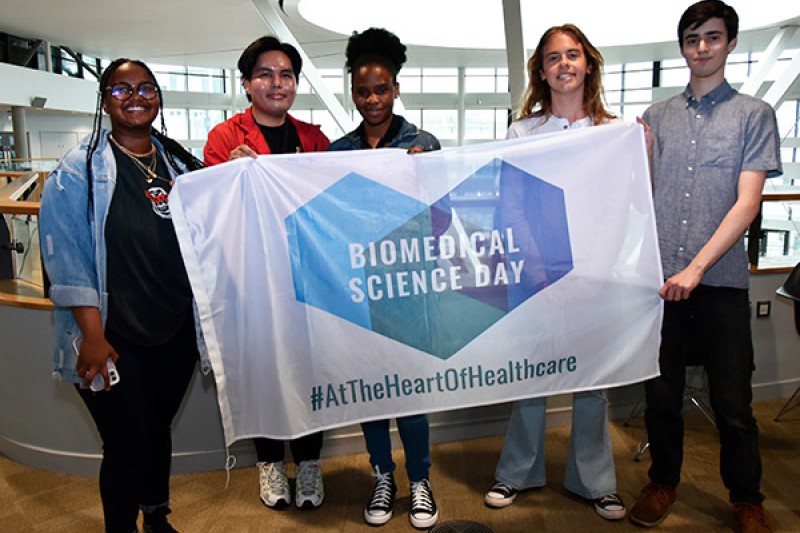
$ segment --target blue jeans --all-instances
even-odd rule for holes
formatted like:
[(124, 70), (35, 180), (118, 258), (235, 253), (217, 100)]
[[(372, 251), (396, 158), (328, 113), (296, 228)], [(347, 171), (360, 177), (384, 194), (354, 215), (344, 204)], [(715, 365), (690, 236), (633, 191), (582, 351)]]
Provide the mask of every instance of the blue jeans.
[[(616, 482), (615, 467), (608, 428), (607, 399), (604, 391), (588, 391), (573, 394), (572, 427), (564, 483), (566, 490), (588, 499), (595, 499), (608, 494), (616, 493)], [(500, 458), (495, 473), (496, 480), (519, 490), (540, 487), (546, 485), (545, 456), (546, 398), (542, 397), (516, 402), (513, 408)]]
[(682, 413), (686, 363), (705, 365), (711, 406), (714, 412), (720, 440), (720, 472), (732, 502), (760, 503), (764, 498), (760, 491), (761, 466), (758, 429), (751, 407), (752, 396), (751, 377), (754, 368), (748, 290), (699, 285), (686, 301), (665, 303), (659, 360), (661, 375), (645, 383), (647, 407), (645, 413), (652, 463), (649, 472), (650, 481), (673, 487), (678, 485), (682, 466), (684, 427)]
[[(413, 415), (396, 419), (399, 434), (403, 443), (406, 459), (406, 470), (410, 482), (416, 482), (429, 478), (429, 472), (431, 464), (429, 440), (429, 428), (427, 415)], [(391, 440), (389, 431), (390, 419), (367, 422), (361, 424), (370, 458), (371, 465), (382, 473), (394, 472), (396, 465), (392, 458)]]
[(139, 346), (109, 331), (105, 332), (107, 339), (120, 355), (116, 364), (121, 379), (110, 391), (94, 393), (87, 389), (78, 388), (78, 392), (90, 411), (103, 442), (103, 455), (99, 480), (106, 533), (130, 533), (137, 530), (136, 523), (140, 508), (146, 511), (168, 505), (172, 447), (171, 426), (192, 376), (198, 357), (193, 319), (190, 312), (185, 325), (164, 345), (153, 347)]

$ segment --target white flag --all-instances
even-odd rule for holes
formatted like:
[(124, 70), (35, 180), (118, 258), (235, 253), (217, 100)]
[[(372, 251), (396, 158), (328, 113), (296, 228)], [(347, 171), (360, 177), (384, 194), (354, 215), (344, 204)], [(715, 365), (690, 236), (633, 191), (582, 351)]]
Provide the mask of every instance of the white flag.
[(170, 206), (213, 367), (226, 442), (260, 436), (284, 439), (362, 421), (482, 405), (535, 396), (624, 385), (656, 376), (662, 305), (657, 292), (662, 282), (646, 155), (640, 125), (620, 123), (605, 126), (413, 155), (394, 149), (265, 156), (240, 160), (179, 177), (170, 195)]

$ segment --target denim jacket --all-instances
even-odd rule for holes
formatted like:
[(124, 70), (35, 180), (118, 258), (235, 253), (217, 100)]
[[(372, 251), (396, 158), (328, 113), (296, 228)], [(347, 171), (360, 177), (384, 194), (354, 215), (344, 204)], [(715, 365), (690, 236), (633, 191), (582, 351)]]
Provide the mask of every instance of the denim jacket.
[[(93, 182), (93, 212), (91, 218), (87, 212), (89, 208), (86, 165), (89, 137), (65, 154), (58, 166), (46, 179), (43, 191), (39, 219), (42, 258), (50, 281), (49, 296), (55, 306), (54, 315), (55, 342), (54, 365), (54, 376), (76, 383), (82, 382), (76, 371), (77, 348), (81, 332), (69, 308), (77, 306), (98, 307), (105, 325), (108, 305), (106, 260), (105, 224), (116, 181), (116, 161), (108, 139), (110, 131), (102, 130), (97, 149), (92, 158)], [(210, 369), (207, 353), (200, 332), (196, 311), (195, 320), (203, 372), (207, 373)], [(154, 137), (152, 141), (163, 158), (163, 147)], [(171, 165), (167, 164), (172, 179), (177, 176)]]
[[(415, 146), (421, 146), (424, 151), (441, 150), (441, 146), (437, 138), (428, 132), (418, 128), (399, 115), (395, 115), (394, 118), (401, 120), (401, 125), (397, 134), (390, 142), (388, 147), (409, 149)], [(334, 151), (357, 150), (365, 148), (365, 142), (362, 137), (363, 128), (360, 125), (357, 129), (352, 131), (335, 141), (329, 146), (328, 151)]]

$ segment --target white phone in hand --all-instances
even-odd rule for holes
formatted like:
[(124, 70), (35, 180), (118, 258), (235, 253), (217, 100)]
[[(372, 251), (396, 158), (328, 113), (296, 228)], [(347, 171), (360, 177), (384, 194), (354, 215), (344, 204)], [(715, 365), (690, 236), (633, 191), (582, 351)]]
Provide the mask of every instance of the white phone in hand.
[[(114, 362), (110, 356), (107, 358), (107, 367), (110, 385), (113, 386), (119, 382), (120, 378)], [(102, 373), (98, 372), (94, 377), (90, 385), (90, 389), (95, 392), (97, 392), (105, 389), (105, 382)]]
[[(119, 382), (120, 378), (119, 373), (112, 358), (109, 356), (107, 360), (107, 366), (110, 385), (113, 386)], [(90, 386), (90, 390), (97, 392), (105, 389), (105, 384), (102, 373), (98, 372), (94, 377)], [(72, 344), (76, 357), (79, 355), (79, 343), (82, 337), (74, 337)]]

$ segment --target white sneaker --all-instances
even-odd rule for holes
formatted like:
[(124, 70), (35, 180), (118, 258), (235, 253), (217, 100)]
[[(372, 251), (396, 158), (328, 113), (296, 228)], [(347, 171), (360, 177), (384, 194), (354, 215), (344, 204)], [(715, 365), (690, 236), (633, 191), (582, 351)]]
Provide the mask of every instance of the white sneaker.
[(311, 509), (318, 508), (323, 502), (325, 494), (321, 472), (321, 460), (301, 461), (297, 466), (296, 473), (296, 492), (295, 503), (298, 508), (307, 509)]
[(287, 507), (291, 502), (291, 496), (288, 479), (286, 473), (285, 463), (280, 462), (268, 463), (260, 462), (256, 464), (259, 470), (260, 499), (267, 507), (280, 509)]
[(424, 529), (433, 526), (438, 519), (439, 514), (438, 510), (429, 481), (426, 478), (420, 481), (411, 483), (411, 507), (409, 517), (411, 524), (416, 528)]

